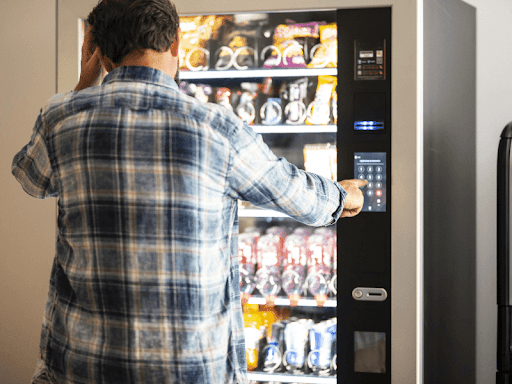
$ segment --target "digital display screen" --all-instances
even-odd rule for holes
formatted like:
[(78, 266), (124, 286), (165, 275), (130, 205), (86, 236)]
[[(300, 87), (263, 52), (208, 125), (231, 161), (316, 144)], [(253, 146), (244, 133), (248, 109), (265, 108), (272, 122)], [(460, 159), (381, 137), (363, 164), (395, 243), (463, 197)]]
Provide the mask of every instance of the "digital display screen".
[(386, 184), (387, 180), (386, 165), (386, 152), (358, 152), (354, 154), (354, 178), (364, 180), (368, 180), (368, 184), (362, 189), (365, 199), (362, 211), (367, 212), (386, 212)]

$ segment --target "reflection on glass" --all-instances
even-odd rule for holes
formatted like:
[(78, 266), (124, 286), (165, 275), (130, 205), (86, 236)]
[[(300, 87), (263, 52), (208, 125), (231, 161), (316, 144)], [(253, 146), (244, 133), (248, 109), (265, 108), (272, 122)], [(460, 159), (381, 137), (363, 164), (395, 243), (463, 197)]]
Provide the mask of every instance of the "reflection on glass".
[(386, 334), (379, 332), (362, 332), (356, 331), (354, 334), (354, 350), (355, 354), (354, 367), (355, 372), (376, 373), (385, 373), (386, 355)]

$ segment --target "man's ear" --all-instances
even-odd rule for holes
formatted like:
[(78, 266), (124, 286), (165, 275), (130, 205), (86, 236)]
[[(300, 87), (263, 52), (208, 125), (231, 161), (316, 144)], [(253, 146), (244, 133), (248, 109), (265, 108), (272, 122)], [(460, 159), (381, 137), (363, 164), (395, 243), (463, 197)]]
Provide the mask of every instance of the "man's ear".
[(174, 56), (178, 56), (179, 52), (179, 48), (180, 36), (181, 31), (178, 27), (175, 33), (175, 37), (172, 43), (170, 48), (171, 50), (171, 54)]

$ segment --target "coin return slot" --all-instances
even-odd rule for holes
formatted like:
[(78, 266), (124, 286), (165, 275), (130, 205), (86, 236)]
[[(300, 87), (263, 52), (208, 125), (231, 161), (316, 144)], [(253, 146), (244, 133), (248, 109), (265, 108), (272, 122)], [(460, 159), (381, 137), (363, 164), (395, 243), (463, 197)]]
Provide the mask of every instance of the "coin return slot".
[(382, 288), (375, 288), (359, 287), (352, 290), (352, 295), (355, 300), (362, 301), (382, 301), (386, 300), (387, 296), (387, 291)]

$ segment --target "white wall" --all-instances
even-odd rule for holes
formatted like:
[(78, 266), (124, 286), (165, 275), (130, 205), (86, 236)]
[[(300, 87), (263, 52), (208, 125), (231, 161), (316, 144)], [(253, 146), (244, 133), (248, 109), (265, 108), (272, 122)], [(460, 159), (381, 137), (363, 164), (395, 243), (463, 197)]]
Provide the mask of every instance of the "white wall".
[(477, 246), (476, 280), (477, 333), (476, 348), (477, 356), (476, 371), (478, 384), (495, 383), (496, 361), (496, 314), (497, 310), (496, 297), (496, 170), (497, 150), (501, 131), (508, 122), (512, 121), (512, 37), (509, 26), (512, 19), (512, 2), (508, 0), (463, 0), (477, 8), (477, 148), (476, 152), (477, 166), (477, 232), (476, 236)]

